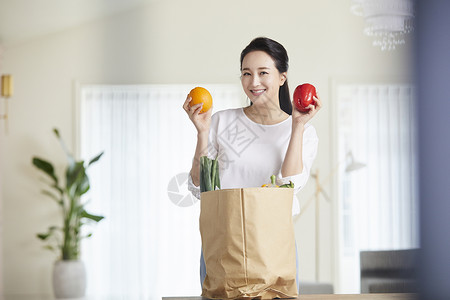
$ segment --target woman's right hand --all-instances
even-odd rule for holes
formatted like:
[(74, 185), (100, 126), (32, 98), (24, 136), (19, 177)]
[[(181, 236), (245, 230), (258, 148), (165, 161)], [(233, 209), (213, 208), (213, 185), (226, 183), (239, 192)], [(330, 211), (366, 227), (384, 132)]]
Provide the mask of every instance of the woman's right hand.
[(206, 112), (202, 113), (200, 113), (201, 109), (202, 109), (203, 103), (196, 104), (191, 107), (189, 103), (193, 99), (188, 95), (183, 105), (183, 108), (186, 112), (196, 128), (199, 134), (204, 133), (209, 133), (209, 130), (211, 121), (212, 107)]

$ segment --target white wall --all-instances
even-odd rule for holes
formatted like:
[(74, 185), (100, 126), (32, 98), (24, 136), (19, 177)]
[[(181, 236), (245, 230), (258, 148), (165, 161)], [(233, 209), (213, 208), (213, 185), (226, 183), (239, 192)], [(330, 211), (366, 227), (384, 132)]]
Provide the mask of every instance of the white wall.
[[(50, 272), (54, 256), (43, 249), (35, 234), (46, 229), (50, 220), (58, 221), (57, 205), (41, 196), (36, 179), (37, 173), (31, 165), (31, 156), (38, 155), (63, 163), (64, 157), (51, 131), (56, 125), (72, 147), (74, 138), (73, 86), (75, 80), (90, 83), (239, 83), (239, 53), (256, 36), (268, 36), (282, 43), (288, 51), (290, 58), (289, 82), (292, 90), (300, 83), (309, 82), (316, 84), (325, 106), (313, 122), (320, 138), (319, 152), (314, 166), (324, 175), (330, 173), (333, 155), (330, 117), (331, 119), (330, 78), (388, 78), (397, 77), (408, 81), (412, 71), (408, 47), (403, 47), (394, 52), (382, 52), (372, 46), (370, 39), (362, 34), (363, 20), (350, 13), (348, 0), (282, 1), (250, 0), (244, 1), (169, 0), (154, 2), (144, 7), (66, 31), (6, 47), (2, 71), (15, 75), (15, 94), (10, 106), (10, 133), (6, 136), (0, 126), (1, 177), (3, 208), (3, 277), (5, 294), (51, 294)], [(314, 207), (311, 207), (295, 225), (300, 261), (300, 277), (304, 280), (314, 280)], [(321, 212), (322, 223), (321, 280), (333, 281), (333, 242), (332, 213), (328, 204), (323, 204)], [(312, 180), (302, 193), (307, 199), (313, 192)], [(169, 112), (180, 107), (167, 107)]]

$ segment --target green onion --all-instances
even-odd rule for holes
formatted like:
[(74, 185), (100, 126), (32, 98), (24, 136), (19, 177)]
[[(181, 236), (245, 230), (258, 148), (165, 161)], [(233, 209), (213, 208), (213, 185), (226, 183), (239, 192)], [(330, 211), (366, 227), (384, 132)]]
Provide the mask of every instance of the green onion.
[(217, 159), (213, 160), (210, 159), (206, 156), (202, 156), (200, 159), (200, 191), (203, 192), (208, 191), (212, 191), (216, 189), (216, 187), (220, 189), (219, 170), (219, 165)]

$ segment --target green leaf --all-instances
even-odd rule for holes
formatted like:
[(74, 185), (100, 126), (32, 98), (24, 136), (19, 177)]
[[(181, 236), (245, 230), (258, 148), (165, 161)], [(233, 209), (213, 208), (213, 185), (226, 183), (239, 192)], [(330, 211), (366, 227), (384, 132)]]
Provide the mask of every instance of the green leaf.
[(37, 237), (40, 239), (45, 241), (46, 240), (51, 236), (52, 236), (55, 230), (61, 230), (61, 228), (56, 226), (50, 226), (47, 233), (43, 233), (37, 234)]
[(217, 160), (212, 160), (211, 175), (211, 182), (212, 190), (215, 190), (215, 183), (217, 167)]
[(45, 241), (51, 234), (51, 233), (42, 234), (41, 232), (41, 234), (37, 234), (37, 237), (40, 239)]
[(90, 188), (90, 185), (89, 180), (86, 174), (84, 174), (84, 175), (80, 180), (79, 184), (77, 188), (77, 195), (81, 196), (82, 195), (86, 193)]
[(214, 189), (215, 191), (215, 187), (216, 187), (220, 189), (221, 187), (220, 183), (219, 170), (219, 164), (217, 159), (216, 157), (217, 164), (216, 162), (215, 169), (216, 167), (215, 178), (215, 185)]
[(63, 188), (62, 190), (58, 185), (55, 184), (50, 187), (52, 187), (59, 191), (61, 195), (64, 194)]
[(69, 164), (70, 165), (71, 165), (75, 164), (75, 160), (73, 156), (66, 146), (64, 141), (59, 133), (59, 130), (56, 128), (53, 129), (53, 130), (61, 145), (63, 149), (66, 154)]
[(59, 130), (56, 128), (54, 128), (53, 131), (59, 140), (61, 137), (59, 133)]
[(46, 195), (53, 199), (54, 200), (60, 205), (62, 206), (63, 204), (63, 200), (59, 198), (51, 192), (47, 190), (42, 190), (42, 194)]
[(94, 163), (98, 161), (104, 153), (105, 152), (101, 152), (101, 153), (97, 155), (97, 156), (90, 160), (90, 162), (88, 163), (88, 167), (89, 166)]
[(52, 250), (50, 251), (55, 251), (55, 248), (53, 246), (49, 245), (45, 245), (44, 248), (45, 249)]
[(86, 193), (90, 189), (89, 180), (84, 167), (84, 161), (79, 161), (74, 165), (67, 168), (66, 172), (67, 188), (72, 198), (78, 197)]
[(67, 167), (66, 172), (66, 186), (69, 188), (74, 185), (77, 181), (79, 181), (81, 177), (84, 172), (84, 167), (83, 162), (76, 162), (76, 163)]
[(211, 174), (212, 160), (210, 159), (206, 156), (202, 156), (201, 158), (200, 156), (200, 188), (201, 192), (210, 191), (214, 190), (213, 189), (212, 187)]
[(53, 179), (55, 183), (56, 186), (58, 182), (58, 180), (54, 172), (54, 168), (52, 164), (47, 161), (44, 160), (34, 156), (32, 162), (34, 166), (45, 173)]
[(81, 214), (82, 219), (83, 218), (86, 218), (94, 221), (97, 222), (98, 222), (105, 218), (102, 216), (94, 215), (87, 213), (84, 209)]
[(59, 230), (57, 231), (62, 231), (62, 228), (57, 226), (52, 226), (50, 227), (49, 228), (49, 233), (53, 233), (53, 231)]
[(201, 192), (205, 192), (206, 191), (205, 186), (205, 181), (203, 175), (204, 162), (205, 156), (201, 156), (203, 157), (200, 157), (200, 164), (199, 168), (200, 172), (199, 171), (200, 179), (199, 177), (200, 185), (200, 190)]

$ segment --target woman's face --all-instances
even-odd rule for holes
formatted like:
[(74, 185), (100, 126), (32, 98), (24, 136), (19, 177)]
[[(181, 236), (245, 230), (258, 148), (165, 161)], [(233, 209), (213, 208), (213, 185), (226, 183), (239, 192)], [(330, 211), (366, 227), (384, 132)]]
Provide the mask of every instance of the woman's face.
[(279, 89), (286, 79), (286, 73), (280, 73), (276, 67), (274, 61), (270, 55), (263, 51), (252, 51), (245, 56), (242, 62), (241, 77), (241, 83), (246, 94), (253, 104), (259, 105), (266, 104), (274, 104), (279, 106)]

